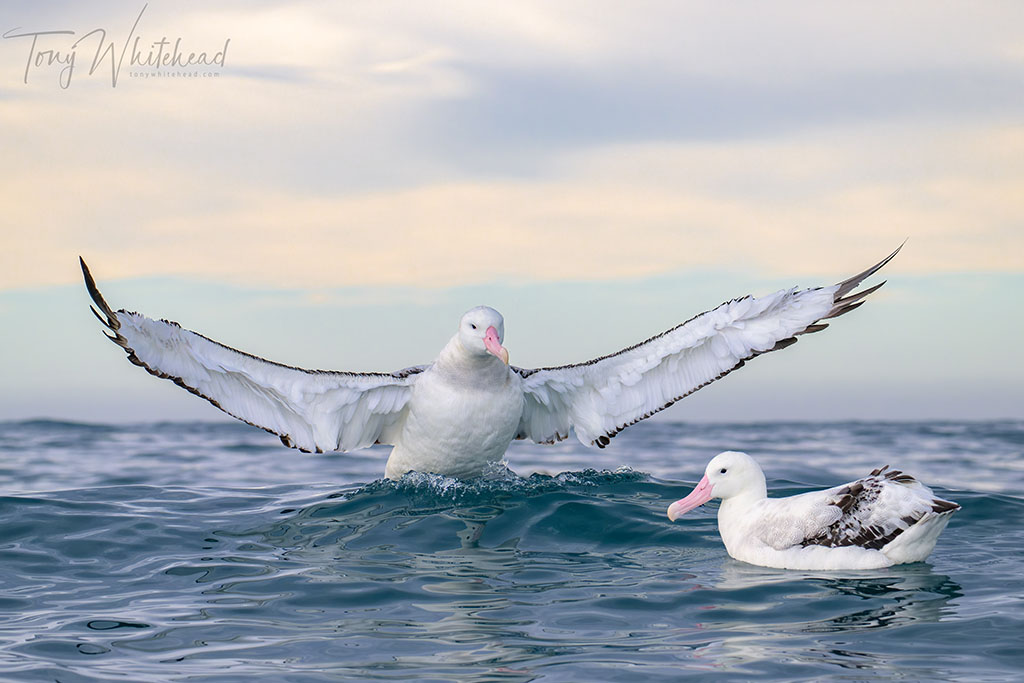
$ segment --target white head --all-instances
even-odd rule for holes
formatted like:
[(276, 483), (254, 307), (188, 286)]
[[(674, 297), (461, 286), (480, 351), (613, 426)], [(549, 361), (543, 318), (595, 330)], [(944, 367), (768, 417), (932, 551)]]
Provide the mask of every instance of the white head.
[(672, 504), (668, 509), (669, 520), (674, 521), (683, 514), (700, 506), (713, 498), (727, 499), (747, 492), (763, 498), (766, 494), (766, 484), (763, 472), (755, 460), (745, 453), (733, 451), (728, 451), (719, 454), (707, 465), (704, 476), (692, 492), (684, 498)]
[(490, 354), (502, 360), (506, 365), (509, 361), (509, 353), (502, 345), (504, 334), (504, 325), (503, 318), (499, 312), (487, 306), (478, 306), (465, 313), (461, 318), (457, 335), (462, 348), (474, 355), (483, 356)]

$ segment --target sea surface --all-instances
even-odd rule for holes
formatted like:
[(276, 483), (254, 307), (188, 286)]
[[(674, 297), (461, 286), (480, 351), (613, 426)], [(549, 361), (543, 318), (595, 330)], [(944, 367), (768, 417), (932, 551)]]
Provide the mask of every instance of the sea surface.
[[(375, 448), (358, 454), (306, 455), (282, 447), (275, 437), (240, 423), (81, 424), (41, 420), (0, 423), (0, 681), (325, 681), (348, 680), (455, 681), (900, 680), (1011, 681), (1024, 677), (1024, 421), (983, 422), (700, 424), (648, 422), (625, 431), (605, 450), (591, 450), (572, 440), (549, 448), (516, 442), (507, 454), (509, 469), (469, 483), (420, 474), (395, 482), (381, 480), (387, 449)], [(728, 558), (716, 532), (715, 505), (704, 506), (672, 525), (664, 510), (688, 492), (713, 454), (725, 449), (747, 450), (763, 464), (774, 496), (841, 484), (886, 463), (911, 473), (963, 507), (953, 518), (928, 562), (860, 572), (799, 572), (758, 568)]]

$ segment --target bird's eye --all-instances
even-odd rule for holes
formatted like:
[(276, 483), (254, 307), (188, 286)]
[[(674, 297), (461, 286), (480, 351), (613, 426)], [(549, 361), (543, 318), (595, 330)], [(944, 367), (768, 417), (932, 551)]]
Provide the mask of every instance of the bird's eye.
[(723, 468), (720, 470), (720, 474), (726, 474), (727, 470), (727, 468)]
[(476, 325), (471, 323), (470, 325), (471, 329), (476, 330), (477, 328), (477, 326)]

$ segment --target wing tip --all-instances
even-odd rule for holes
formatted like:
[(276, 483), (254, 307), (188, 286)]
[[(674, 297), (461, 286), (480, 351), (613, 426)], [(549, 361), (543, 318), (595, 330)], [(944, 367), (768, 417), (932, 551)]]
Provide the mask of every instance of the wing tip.
[(838, 288), (834, 296), (837, 301), (856, 288), (861, 282), (875, 273), (887, 264), (898, 254), (909, 239), (909, 236), (888, 256), (874, 265), (863, 271), (834, 285)]
[[(99, 290), (95, 280), (83, 257), (79, 256), (80, 264), (87, 290), (92, 300), (95, 304), (106, 317), (106, 321), (100, 318), (110, 329), (117, 331), (120, 327), (120, 322), (113, 310), (106, 301)], [(95, 314), (100, 317), (96, 310), (90, 306)]]

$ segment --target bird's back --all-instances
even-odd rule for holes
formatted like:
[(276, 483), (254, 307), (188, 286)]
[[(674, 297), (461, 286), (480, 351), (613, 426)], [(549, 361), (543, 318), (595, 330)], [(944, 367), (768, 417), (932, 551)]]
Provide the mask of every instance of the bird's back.
[(873, 550), (884, 550), (908, 530), (937, 516), (948, 518), (949, 514), (960, 508), (957, 504), (938, 498), (930, 488), (920, 483), (913, 477), (898, 470), (889, 470), (887, 466), (873, 471), (869, 476), (829, 491), (826, 499), (843, 513), (836, 521), (804, 541), (802, 545), (819, 545), (829, 547), (855, 546)]

